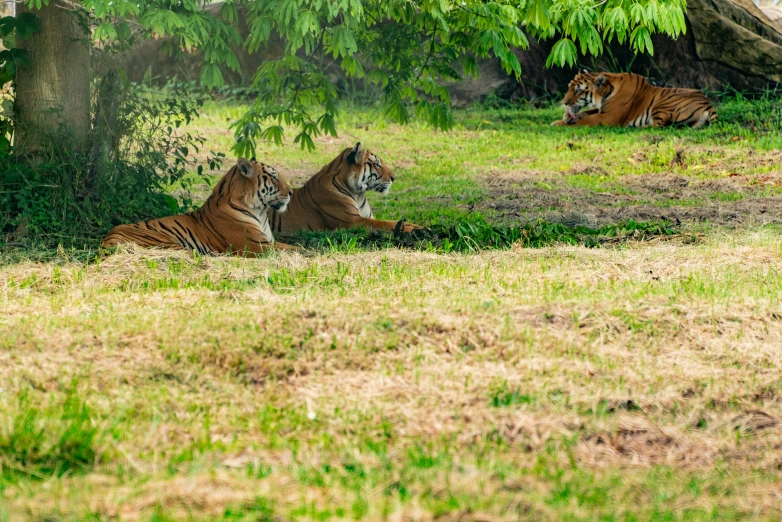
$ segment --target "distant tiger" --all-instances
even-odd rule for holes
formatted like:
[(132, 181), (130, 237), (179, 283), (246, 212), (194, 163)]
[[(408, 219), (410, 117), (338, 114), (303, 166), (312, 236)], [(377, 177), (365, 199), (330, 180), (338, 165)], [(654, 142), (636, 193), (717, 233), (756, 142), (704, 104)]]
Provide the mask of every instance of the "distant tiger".
[(269, 225), (267, 210), (272, 208), (279, 212), (285, 211), (291, 197), (291, 190), (286, 181), (278, 176), (274, 168), (254, 160), (239, 159), (236, 165), (229, 170), (217, 184), (210, 196), (202, 207), (190, 213), (157, 219), (130, 225), (119, 225), (113, 228), (103, 240), (103, 247), (110, 247), (122, 243), (135, 243), (141, 246), (184, 249), (205, 254), (233, 253), (238, 255), (259, 253), (271, 248), (299, 250), (293, 246), (274, 242), (273, 234)]
[(598, 126), (603, 125), (626, 127), (661, 127), (667, 125), (690, 125), (696, 129), (717, 120), (717, 114), (706, 96), (698, 90), (690, 89), (656, 87), (649, 84), (644, 77), (630, 73), (615, 74), (607, 73), (590, 73), (584, 70), (571, 81), (567, 92), (562, 102), (566, 110), (562, 120), (554, 121), (552, 125)]
[[(371, 190), (383, 194), (387, 194), (395, 178), (391, 170), (374, 154), (363, 148), (359, 142), (355, 147), (346, 148), (343, 152), (311, 178), (300, 188), (294, 189), (287, 212), (281, 213), (275, 209), (269, 209), (272, 232), (286, 234), (302, 230), (330, 230), (360, 226), (375, 229), (394, 230), (399, 222), (374, 219), (372, 210), (366, 196), (366, 192)], [(406, 223), (401, 227), (405, 232), (423, 228), (419, 226)]]

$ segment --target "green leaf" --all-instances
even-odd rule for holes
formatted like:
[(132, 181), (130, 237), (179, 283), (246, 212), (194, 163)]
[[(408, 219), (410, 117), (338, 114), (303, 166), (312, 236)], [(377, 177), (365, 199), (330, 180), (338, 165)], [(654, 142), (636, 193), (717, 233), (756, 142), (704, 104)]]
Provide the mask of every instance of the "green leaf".
[(129, 23), (123, 21), (118, 24), (117, 28), (117, 38), (124, 41), (130, 38), (132, 33)]
[(237, 137), (235, 142), (231, 149), (234, 154), (238, 157), (254, 157), (256, 152), (254, 140), (241, 137)]
[(649, 54), (653, 54), (653, 46), (648, 28), (640, 26), (635, 28), (631, 35), (630, 40), (633, 47), (636, 52), (648, 52)]
[(533, 9), (529, 21), (530, 25), (543, 30), (547, 29), (550, 24), (550, 16), (547, 8), (549, 3), (544, 0), (533, 0)]
[(642, 5), (637, 3), (632, 5), (630, 9), (630, 15), (631, 19), (634, 24), (639, 24), (645, 21), (646, 13)]
[(468, 55), (463, 59), (462, 66), (465, 74), (469, 77), (474, 79), (479, 76), (479, 70), (474, 56)]
[(282, 140), (284, 131), (280, 125), (273, 125), (268, 127), (262, 132), (261, 137), (268, 141), (273, 142), (277, 145), (282, 145)]
[(110, 40), (117, 40), (117, 32), (113, 25), (109, 22), (104, 22), (96, 27), (93, 33), (93, 39), (97, 41)]
[(179, 210), (179, 204), (177, 200), (172, 196), (168, 194), (164, 194), (163, 199), (168, 209), (172, 214), (176, 214)]
[(224, 82), (222, 74), (217, 64), (213, 63), (207, 63), (201, 71), (201, 83), (205, 86), (210, 89), (222, 86)]
[(13, 48), (10, 50), (13, 60), (17, 67), (20, 66), (29, 67), (29, 57), (28, 53), (25, 49)]
[(8, 16), (0, 18), (0, 38), (4, 37), (10, 34), (16, 27), (16, 18), (12, 16)]
[[(16, 17), (16, 32), (19, 38), (26, 39), (30, 37), (35, 32), (40, 31), (41, 27), (37, 16), (33, 13), (25, 12)], [(38, 0), (38, 9), (40, 9), (40, 0)]]
[(547, 57), (546, 67), (550, 67), (553, 65), (563, 66), (567, 65), (574, 66), (577, 60), (577, 50), (573, 41), (567, 38), (562, 38), (554, 46), (548, 58)]
[(2, 67), (3, 72), (11, 79), (15, 78), (16, 72), (16, 66), (15, 62), (11, 59), (6, 60)]
[(297, 135), (294, 140), (294, 144), (299, 143), (303, 151), (306, 148), (309, 152), (315, 150), (315, 146), (313, 141), (311, 137), (308, 133), (302, 131), (302, 132)]
[(319, 125), (321, 130), (326, 134), (330, 135), (333, 137), (337, 137), (336, 125), (334, 119), (332, 115), (327, 113), (322, 115), (319, 121)]
[(0, 86), (2, 86), (7, 83), (14, 80), (14, 76), (8, 73), (8, 72), (5, 68), (5, 67), (0, 66)]

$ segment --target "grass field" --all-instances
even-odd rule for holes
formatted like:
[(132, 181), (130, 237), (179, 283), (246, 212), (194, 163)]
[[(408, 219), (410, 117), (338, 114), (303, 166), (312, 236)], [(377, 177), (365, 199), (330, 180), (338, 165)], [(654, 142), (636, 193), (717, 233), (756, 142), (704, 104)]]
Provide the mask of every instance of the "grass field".
[[(455, 521), (536, 520), (777, 520), (782, 514), (782, 304), (782, 117), (777, 99), (728, 100), (719, 106), (721, 123), (702, 131), (551, 128), (560, 110), (509, 107), (460, 110), (455, 131), (444, 135), (420, 125), (391, 126), (370, 109), (343, 113), (339, 138), (319, 138), (316, 153), (265, 145), (257, 154), (298, 185), (346, 146), (361, 141), (395, 169), (397, 181), (388, 196), (371, 198), (377, 216), (433, 226), (473, 222), (512, 225), (534, 220), (597, 227), (624, 221), (668, 221), (677, 234), (607, 242), (599, 248), (558, 244), (543, 248), (476, 249), (473, 253), (444, 253), (441, 249), (365, 248), (339, 233), (326, 237), (313, 257), (277, 253), (255, 261), (128, 248), (90, 264), (82, 251), (0, 253), (0, 521), (35, 520), (432, 520)], [(212, 149), (228, 152), (232, 135), (225, 129), (242, 107), (215, 103), (194, 126), (207, 136)]]

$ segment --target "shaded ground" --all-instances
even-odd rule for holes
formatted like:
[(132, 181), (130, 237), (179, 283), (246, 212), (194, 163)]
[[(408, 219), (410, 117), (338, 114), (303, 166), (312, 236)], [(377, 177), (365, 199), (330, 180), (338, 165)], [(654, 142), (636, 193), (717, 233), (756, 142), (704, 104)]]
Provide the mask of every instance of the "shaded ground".
[[(718, 163), (712, 165), (687, 167), (687, 149), (678, 149), (670, 163), (671, 173), (655, 173), (612, 176), (607, 169), (599, 165), (579, 166), (560, 173), (543, 170), (523, 170), (505, 171), (484, 175), (488, 197), (480, 200), (474, 208), (491, 210), (499, 220), (508, 221), (542, 218), (571, 225), (581, 224), (591, 226), (613, 223), (623, 220), (650, 221), (664, 219), (674, 224), (708, 223), (732, 228), (741, 226), (782, 223), (782, 153), (755, 154), (752, 164), (712, 177), (704, 177), (725, 166)], [(649, 163), (648, 157), (642, 151), (627, 158), (630, 163)], [(780, 169), (757, 173), (758, 166), (777, 165)]]

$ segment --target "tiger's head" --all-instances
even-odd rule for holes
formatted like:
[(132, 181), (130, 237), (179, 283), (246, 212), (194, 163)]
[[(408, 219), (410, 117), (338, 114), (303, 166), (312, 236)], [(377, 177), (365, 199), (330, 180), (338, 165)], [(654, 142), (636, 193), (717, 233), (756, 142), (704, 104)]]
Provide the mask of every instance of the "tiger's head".
[(351, 191), (357, 194), (361, 194), (371, 190), (384, 194), (388, 193), (395, 178), (393, 173), (376, 155), (362, 147), (360, 142), (353, 147), (345, 150), (342, 155), (346, 162), (348, 169), (346, 182)]
[(585, 70), (581, 70), (569, 84), (567, 92), (562, 102), (566, 110), (563, 120), (567, 123), (575, 123), (579, 118), (578, 112), (583, 109), (594, 109), (601, 110), (603, 102), (612, 90), (611, 84), (605, 75), (597, 73), (591, 73)]
[[(234, 178), (230, 184), (229, 189), (237, 199), (241, 201), (249, 208), (259, 212), (263, 212), (270, 207), (279, 212), (285, 212), (292, 195), (292, 191), (286, 180), (282, 178), (274, 168), (263, 163), (258, 163), (253, 157), (250, 161), (241, 157), (234, 168)], [(215, 190), (221, 189), (220, 183)]]

